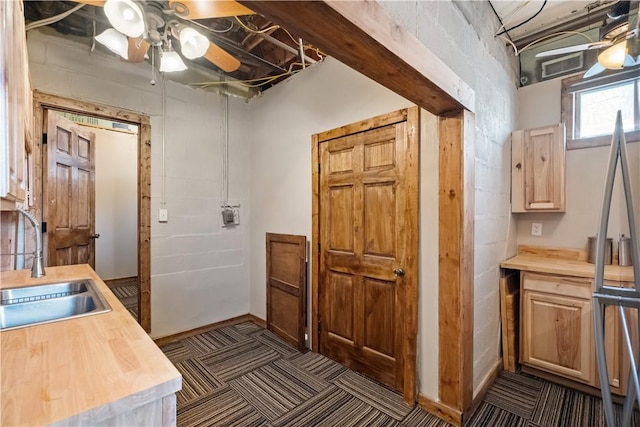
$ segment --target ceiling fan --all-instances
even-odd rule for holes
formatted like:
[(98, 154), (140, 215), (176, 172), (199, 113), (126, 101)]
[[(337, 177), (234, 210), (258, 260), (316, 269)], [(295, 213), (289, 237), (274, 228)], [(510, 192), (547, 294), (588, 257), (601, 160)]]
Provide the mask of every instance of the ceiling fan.
[(638, 9), (638, 2), (634, 1), (634, 5), (632, 9), (630, 0), (620, 0), (611, 7), (606, 15), (611, 20), (599, 29), (599, 41), (549, 50), (538, 53), (535, 57), (546, 57), (596, 49), (604, 49), (598, 56), (597, 62), (585, 73), (584, 78), (592, 77), (608, 69), (620, 69), (640, 65), (640, 9)]
[(161, 53), (160, 71), (165, 72), (180, 71), (187, 68), (181, 57), (173, 48), (173, 42), (179, 42), (181, 55), (189, 59), (202, 57), (226, 72), (233, 72), (241, 66), (239, 60), (212, 42), (190, 24), (191, 20), (255, 14), (251, 10), (232, 0), (194, 1), (185, 0), (153, 1), (111, 0), (74, 0), (74, 2), (103, 7), (108, 20), (113, 27), (96, 36), (96, 40), (129, 62), (143, 62), (150, 46), (158, 47)]

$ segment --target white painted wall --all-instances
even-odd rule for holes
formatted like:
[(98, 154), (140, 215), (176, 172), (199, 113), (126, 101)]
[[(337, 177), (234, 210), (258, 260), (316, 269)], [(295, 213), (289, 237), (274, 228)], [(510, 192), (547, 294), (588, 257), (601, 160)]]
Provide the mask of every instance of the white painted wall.
[(251, 148), (251, 205), (254, 213), (251, 224), (251, 312), (264, 319), (266, 315), (266, 259), (265, 232), (306, 235), (309, 240), (311, 235), (311, 135), (316, 133), (413, 105), (410, 102), (357, 73), (332, 58), (328, 58), (325, 62), (296, 75), (266, 92), (250, 104), (251, 123), (250, 138), (253, 142)]
[[(475, 173), (474, 334), (474, 396), (479, 390), (500, 359), (500, 322), (498, 280), (500, 262), (516, 253), (515, 225), (510, 212), (510, 132), (515, 128), (517, 63), (511, 51), (492, 35), (500, 25), (488, 2), (454, 1), (389, 1), (382, 3), (398, 21), (438, 56), (476, 92)], [(430, 351), (437, 352), (437, 340), (426, 339), (423, 334), (420, 347), (421, 352)], [(437, 399), (437, 389), (421, 381), (420, 392), (431, 398)], [(428, 332), (437, 336), (437, 326)]]
[[(562, 214), (548, 213), (528, 213), (515, 215), (517, 223), (517, 244), (550, 246), (587, 249), (587, 237), (595, 234), (599, 224), (607, 165), (609, 154), (609, 147), (596, 147), (587, 149), (571, 150), (566, 151), (566, 212)], [(518, 89), (518, 128), (524, 129), (556, 124), (561, 121), (561, 83), (562, 77), (528, 86)], [(628, 235), (629, 230), (621, 178), (618, 169), (612, 203), (608, 235), (618, 241), (620, 232)], [(637, 223), (636, 227), (640, 230), (640, 143), (635, 142), (627, 145), (634, 193), (635, 214)], [(543, 235), (539, 237), (530, 235), (532, 221), (543, 223)]]
[(151, 69), (148, 64), (126, 64), (114, 56), (90, 51), (88, 47), (70, 40), (48, 36), (37, 30), (28, 33), (28, 45), (32, 85), (36, 89), (82, 100), (88, 100), (144, 113), (151, 116), (152, 138), (152, 201), (151, 290), (152, 336), (164, 336), (247, 313), (249, 309), (249, 288), (248, 243), (249, 204), (248, 155), (246, 127), (241, 121), (247, 106), (242, 102), (231, 99), (230, 142), (231, 198), (241, 203), (242, 225), (232, 229), (222, 229), (219, 209), (222, 189), (221, 158), (221, 99), (214, 94), (167, 81), (166, 153), (166, 199), (170, 222), (163, 224), (156, 222), (161, 194), (161, 150), (162, 130), (160, 85), (150, 86)]
[(138, 135), (134, 134), (92, 127), (83, 127), (96, 134), (95, 147), (95, 232), (100, 234), (100, 238), (95, 240), (95, 270), (102, 279), (113, 279), (137, 276), (137, 159)]

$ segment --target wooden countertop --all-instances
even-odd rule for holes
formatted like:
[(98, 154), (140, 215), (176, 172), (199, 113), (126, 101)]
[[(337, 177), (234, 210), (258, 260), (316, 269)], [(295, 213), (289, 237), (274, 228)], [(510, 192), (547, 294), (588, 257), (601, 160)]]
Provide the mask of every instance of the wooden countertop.
[[(514, 269), (524, 271), (590, 278), (593, 278), (595, 273), (595, 265), (584, 261), (549, 257), (526, 254), (521, 254), (500, 263), (502, 268)], [(628, 282), (633, 281), (633, 267), (623, 267), (616, 265), (607, 265), (605, 269), (604, 279), (613, 281)]]
[(88, 264), (46, 268), (46, 277), (31, 280), (29, 270), (9, 271), (0, 274), (0, 289), (67, 280), (92, 278), (112, 308), (110, 312), (63, 321), (0, 332), (1, 426), (21, 426), (57, 424), (66, 425), (89, 425), (129, 409), (174, 393), (181, 388), (181, 375)]

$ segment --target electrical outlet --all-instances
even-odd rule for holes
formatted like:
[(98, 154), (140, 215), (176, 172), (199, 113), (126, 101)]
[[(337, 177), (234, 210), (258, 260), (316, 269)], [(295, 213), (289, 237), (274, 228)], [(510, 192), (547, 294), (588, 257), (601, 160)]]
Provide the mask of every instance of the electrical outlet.
[(532, 223), (531, 226), (531, 235), (534, 236), (542, 236), (542, 223)]
[(168, 222), (168, 211), (169, 210), (165, 209), (160, 208), (158, 214), (158, 221), (161, 222)]

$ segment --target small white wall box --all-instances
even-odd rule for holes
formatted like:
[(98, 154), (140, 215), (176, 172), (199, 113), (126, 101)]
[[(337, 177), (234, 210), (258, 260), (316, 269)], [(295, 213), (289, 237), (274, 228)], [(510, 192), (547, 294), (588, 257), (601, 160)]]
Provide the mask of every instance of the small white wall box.
[(233, 209), (229, 208), (226, 208), (222, 210), (222, 215), (223, 225), (230, 225), (234, 224), (234, 213)]

